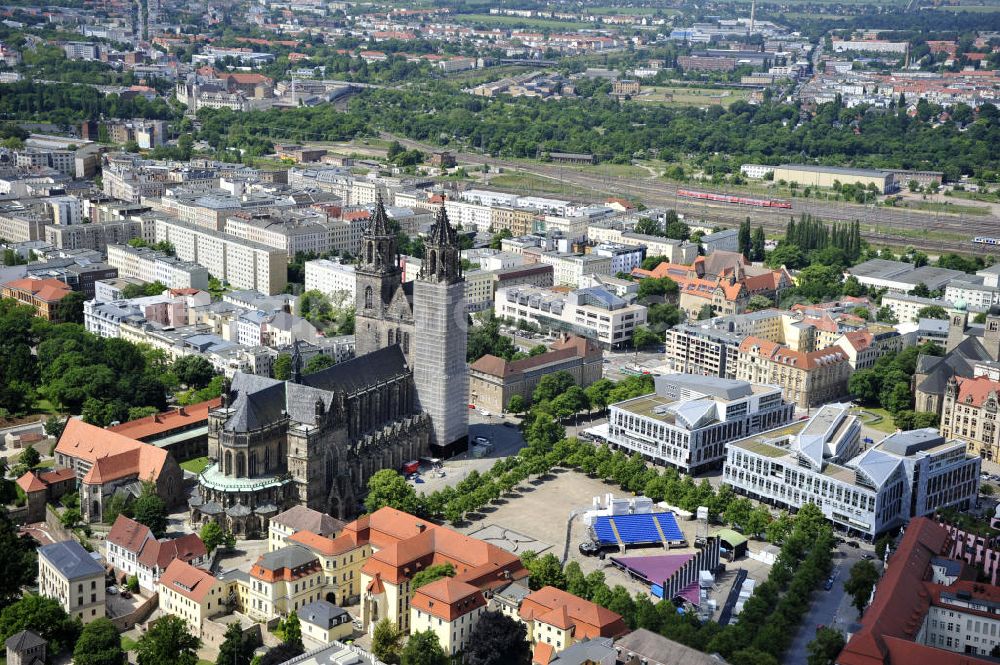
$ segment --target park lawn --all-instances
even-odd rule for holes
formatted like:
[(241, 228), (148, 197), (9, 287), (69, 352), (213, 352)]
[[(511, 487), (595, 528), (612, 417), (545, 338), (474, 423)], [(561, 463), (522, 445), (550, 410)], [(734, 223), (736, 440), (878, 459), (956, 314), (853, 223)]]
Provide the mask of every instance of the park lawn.
[(624, 164), (603, 163), (591, 166), (579, 165), (560, 165), (564, 168), (595, 176), (611, 177), (632, 179), (649, 178), (653, 177), (652, 173), (647, 169), (633, 164)]
[(894, 423), (893, 417), (889, 412), (882, 408), (864, 407), (863, 410), (867, 412), (882, 416), (882, 420), (878, 422), (871, 422), (872, 419), (863, 417), (864, 424), (872, 428), (888, 434), (894, 433), (897, 429)]
[(136, 648), (138, 643), (134, 640), (127, 636), (123, 634), (121, 637), (121, 646), (122, 650), (127, 651), (132, 651)]
[(55, 460), (54, 458), (48, 459), (40, 461), (35, 467), (37, 469), (49, 469), (55, 467)]
[(180, 465), (184, 470), (189, 471), (195, 474), (200, 474), (210, 463), (210, 459), (207, 457), (199, 457), (180, 463)]
[(698, 107), (718, 105), (726, 107), (738, 100), (745, 101), (748, 97), (748, 91), (734, 88), (712, 88), (653, 86), (648, 88), (643, 88), (639, 95), (633, 96), (633, 101), (650, 104), (659, 104), (680, 107)]
[(32, 410), (34, 413), (38, 413), (50, 415), (58, 415), (59, 413), (58, 409), (47, 399), (38, 399), (34, 404)]

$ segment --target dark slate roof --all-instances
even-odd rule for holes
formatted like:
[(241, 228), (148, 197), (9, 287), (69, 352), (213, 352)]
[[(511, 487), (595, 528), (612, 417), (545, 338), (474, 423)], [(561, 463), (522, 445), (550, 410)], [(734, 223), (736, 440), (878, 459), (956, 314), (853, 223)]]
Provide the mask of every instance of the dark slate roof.
[(283, 569), (293, 569), (307, 564), (317, 559), (313, 553), (305, 548), (297, 545), (290, 545), (274, 551), (263, 554), (256, 563), (261, 568), (272, 571)]
[(69, 540), (55, 543), (39, 548), (38, 553), (51, 563), (59, 572), (69, 580), (104, 574), (104, 569), (76, 540)]
[(257, 429), (280, 420), (285, 409), (285, 382), (250, 374), (236, 373), (232, 383), (232, 390), (236, 395), (232, 403), (232, 413), (223, 427), (226, 431), (245, 432)]
[(341, 618), (349, 613), (342, 608), (323, 600), (318, 600), (307, 604), (296, 611), (299, 619), (328, 629), (345, 621)]
[(918, 386), (919, 391), (926, 394), (932, 394), (943, 395), (949, 379), (954, 376), (973, 376), (973, 363), (977, 361), (990, 360), (991, 358), (979, 339), (974, 337), (968, 337), (942, 358), (937, 358), (935, 362), (923, 360), (927, 356), (919, 356), (917, 373), (926, 373), (927, 377)]
[(409, 372), (404, 355), (398, 345), (393, 345), (338, 364), (317, 372), (303, 376), (302, 381), (304, 385), (326, 391), (352, 394)]
[(23, 630), (13, 635), (5, 641), (6, 650), (16, 653), (22, 652), (36, 647), (45, 645), (48, 643), (37, 634), (29, 630)]

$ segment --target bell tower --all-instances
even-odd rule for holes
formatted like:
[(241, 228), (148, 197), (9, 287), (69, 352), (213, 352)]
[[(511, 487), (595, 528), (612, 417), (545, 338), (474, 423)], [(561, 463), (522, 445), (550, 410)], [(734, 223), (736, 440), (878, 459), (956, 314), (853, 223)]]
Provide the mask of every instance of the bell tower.
[(414, 313), (415, 335), (413, 368), (419, 408), (430, 415), (432, 427), (431, 448), (433, 456), (447, 457), (466, 449), (468, 434), (468, 411), (467, 320), (465, 290), (457, 232), (450, 224), (443, 203), (438, 212), (429, 237), (425, 242), (425, 251), (420, 271), (414, 284)]
[(361, 356), (389, 345), (387, 338), (383, 335), (382, 330), (388, 307), (401, 283), (401, 274), (395, 234), (390, 226), (381, 192), (376, 197), (376, 205), (362, 237), (359, 260), (355, 268), (356, 288), (356, 355)]

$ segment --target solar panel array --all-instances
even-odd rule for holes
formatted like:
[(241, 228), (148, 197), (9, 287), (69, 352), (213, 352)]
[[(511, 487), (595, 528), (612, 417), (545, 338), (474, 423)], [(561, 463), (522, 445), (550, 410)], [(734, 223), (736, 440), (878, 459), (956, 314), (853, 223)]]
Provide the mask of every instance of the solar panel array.
[(592, 527), (599, 542), (604, 543), (618, 543), (612, 528), (612, 521), (617, 529), (623, 543), (628, 544), (661, 542), (660, 534), (656, 527), (657, 522), (667, 541), (679, 541), (684, 540), (684, 536), (676, 521), (675, 516), (671, 512), (664, 513), (606, 516), (596, 517)]

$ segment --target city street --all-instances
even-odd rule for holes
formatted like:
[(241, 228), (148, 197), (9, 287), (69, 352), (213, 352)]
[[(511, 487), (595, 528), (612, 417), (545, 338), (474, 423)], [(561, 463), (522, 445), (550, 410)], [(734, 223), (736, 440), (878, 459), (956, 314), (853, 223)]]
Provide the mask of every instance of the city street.
[(861, 549), (856, 549), (843, 544), (838, 545), (834, 553), (833, 586), (828, 592), (821, 587), (814, 593), (810, 608), (799, 627), (794, 639), (784, 657), (783, 662), (792, 665), (804, 665), (807, 661), (807, 644), (814, 639), (818, 626), (823, 625), (840, 631), (846, 635), (852, 623), (856, 622), (858, 617), (856, 609), (852, 605), (851, 597), (844, 592), (844, 582), (849, 578), (851, 567), (867, 553), (873, 553), (873, 546), (861, 542)]

